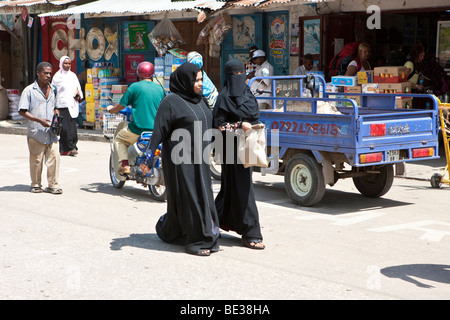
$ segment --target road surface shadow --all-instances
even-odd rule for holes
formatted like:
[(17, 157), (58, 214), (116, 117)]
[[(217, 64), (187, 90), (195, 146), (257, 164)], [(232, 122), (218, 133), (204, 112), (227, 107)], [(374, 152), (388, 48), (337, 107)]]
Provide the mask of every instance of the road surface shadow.
[(9, 192), (30, 192), (31, 188), (31, 186), (29, 185), (20, 184), (16, 184), (16, 185), (0, 187), (0, 192), (6, 191)]
[[(184, 253), (184, 245), (181, 240), (179, 243), (167, 243), (163, 241), (159, 238), (157, 234), (151, 233), (144, 234), (130, 234), (130, 236), (122, 238), (114, 238), (110, 244), (110, 249), (114, 251), (120, 250), (124, 247), (132, 247), (151, 250), (164, 251)], [(238, 246), (242, 246), (241, 238), (228, 234), (221, 233), (221, 235), (218, 241), (219, 246), (225, 246), (229, 247)]]
[(144, 249), (161, 251), (180, 252), (184, 252), (184, 247), (180, 245), (174, 244), (169, 244), (163, 241), (159, 238), (157, 234), (151, 233), (144, 234), (130, 234), (130, 236), (123, 238), (119, 238), (113, 239), (110, 245), (110, 249), (114, 251), (120, 250), (124, 247), (132, 247)]
[(419, 287), (424, 288), (434, 288), (434, 286), (421, 282), (416, 278), (438, 282), (446, 284), (450, 284), (450, 265), (434, 264), (411, 264), (407, 265), (403, 265), (388, 267), (381, 269), (380, 272), (387, 277), (392, 278), (397, 278), (414, 284)]
[(383, 197), (377, 198), (369, 198), (364, 196), (358, 192), (352, 191), (343, 191), (336, 189), (330, 187), (326, 189), (324, 196), (320, 202), (311, 207), (304, 207), (295, 204), (291, 201), (286, 192), (284, 183), (266, 183), (258, 180), (255, 184), (255, 190), (259, 190), (255, 194), (257, 201), (269, 203), (275, 203), (281, 207), (290, 208), (290, 209), (297, 208), (302, 211), (334, 215), (338, 215), (377, 209), (405, 206), (415, 204), (412, 202), (406, 202), (389, 199), (389, 193)]
[(112, 184), (100, 183), (91, 183), (80, 187), (80, 190), (91, 193), (101, 193), (109, 195), (118, 196), (129, 199), (135, 201), (156, 202), (156, 203), (160, 202), (150, 197), (150, 192), (148, 188), (143, 187), (139, 185), (134, 181), (130, 181), (128, 187), (126, 183), (123, 188), (119, 189), (113, 187)]

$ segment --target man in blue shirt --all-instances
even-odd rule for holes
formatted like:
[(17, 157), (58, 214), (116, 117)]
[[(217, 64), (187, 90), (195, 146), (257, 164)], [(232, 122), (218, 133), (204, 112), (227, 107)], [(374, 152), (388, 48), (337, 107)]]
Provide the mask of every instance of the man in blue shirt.
[(62, 192), (58, 182), (60, 161), (58, 137), (51, 129), (51, 122), (54, 114), (58, 114), (55, 103), (56, 101), (56, 88), (50, 83), (52, 75), (52, 67), (50, 63), (46, 62), (40, 62), (37, 67), (37, 80), (25, 88), (22, 93), (19, 105), (19, 114), (28, 120), (28, 128), (27, 139), (29, 151), (31, 186), (31, 192), (35, 193), (39, 193), (43, 192), (41, 179), (44, 161), (47, 167), (47, 173), (48, 187), (45, 191), (55, 194), (61, 194)]

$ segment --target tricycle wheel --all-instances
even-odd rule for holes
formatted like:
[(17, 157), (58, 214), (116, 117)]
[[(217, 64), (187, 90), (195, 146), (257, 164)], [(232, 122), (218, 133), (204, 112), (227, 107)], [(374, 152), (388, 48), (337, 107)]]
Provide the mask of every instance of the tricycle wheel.
[(119, 180), (117, 176), (116, 177), (116, 172), (113, 164), (114, 160), (113, 158), (113, 154), (111, 152), (109, 164), (109, 169), (110, 177), (112, 184), (114, 188), (120, 189), (124, 186), (125, 182), (125, 180)]
[(431, 178), (430, 181), (432, 187), (435, 188), (439, 188), (441, 187), (442, 175), (438, 173), (434, 173)]
[(321, 165), (311, 156), (307, 154), (301, 154), (301, 153), (293, 156), (288, 162), (284, 177), (286, 189), (287, 192), (292, 201), (302, 206), (313, 206), (321, 200), (325, 192), (325, 184)]
[(358, 190), (361, 194), (367, 197), (376, 198), (380, 197), (387, 193), (390, 189), (393, 183), (394, 175), (393, 164), (388, 164), (374, 168), (374, 171), (380, 171), (377, 173), (368, 173), (362, 176), (357, 177), (353, 177), (354, 184)]

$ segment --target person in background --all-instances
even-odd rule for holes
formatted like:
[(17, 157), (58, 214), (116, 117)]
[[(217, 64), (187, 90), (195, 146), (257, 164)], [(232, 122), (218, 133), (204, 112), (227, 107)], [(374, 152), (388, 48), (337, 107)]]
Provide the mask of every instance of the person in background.
[(358, 49), (358, 57), (351, 61), (347, 67), (347, 72), (346, 70), (345, 76), (353, 76), (357, 75), (357, 72), (360, 71), (372, 70), (372, 68), (369, 62), (370, 55), (371, 53), (371, 49), (369, 44), (365, 42), (363, 42), (359, 44)]
[[(203, 82), (202, 93), (203, 95), (206, 99), (208, 103), (209, 108), (212, 110), (214, 107), (218, 94), (218, 92), (215, 86), (208, 76), (204, 70), (202, 70), (203, 74)], [(193, 51), (188, 53), (187, 58), (187, 62), (192, 63), (196, 65), (201, 69), (203, 66), (203, 59), (201, 55), (197, 52)]]
[[(255, 77), (273, 76), (274, 72), (273, 66), (266, 60), (266, 56), (264, 50), (256, 50), (253, 54), (252, 62), (257, 66), (255, 70)], [(257, 97), (267, 97), (272, 96), (271, 89), (272, 91), (272, 81), (268, 79), (254, 80), (250, 88), (251, 92)], [(261, 109), (266, 109), (271, 108), (272, 100), (268, 100), (258, 99), (258, 103)], [(267, 70), (269, 74), (263, 74), (263, 70)]]
[(317, 69), (314, 65), (314, 59), (312, 55), (310, 54), (306, 54), (303, 59), (303, 65), (299, 67), (294, 71), (293, 75), (305, 75), (310, 71), (317, 71)]
[(128, 147), (136, 142), (140, 135), (145, 131), (153, 131), (154, 121), (158, 107), (165, 94), (163, 88), (158, 84), (152, 81), (154, 71), (154, 67), (152, 63), (145, 61), (140, 63), (137, 68), (137, 74), (139, 81), (132, 84), (130, 86), (122, 97), (119, 103), (113, 106), (111, 105), (107, 107), (107, 111), (111, 113), (117, 113), (126, 107), (131, 105), (132, 113), (132, 120), (122, 129), (117, 133), (114, 141), (115, 145), (121, 165), (118, 171), (119, 174), (125, 175), (130, 173), (130, 167), (128, 161)]
[(54, 114), (59, 115), (59, 110), (56, 109), (56, 89), (50, 82), (52, 74), (52, 67), (50, 63), (46, 62), (40, 62), (37, 67), (37, 80), (25, 88), (21, 95), (19, 106), (19, 111), (20, 115), (28, 120), (27, 128), (28, 126), (27, 138), (29, 153), (29, 161), (32, 193), (43, 193), (41, 181), (44, 162), (47, 168), (47, 176), (48, 186), (45, 191), (55, 194), (61, 194), (62, 190), (59, 185), (59, 176), (60, 158), (58, 141), (58, 137), (51, 129), (51, 122)]
[(77, 156), (78, 152), (77, 144), (78, 140), (77, 129), (77, 119), (79, 115), (79, 103), (83, 98), (83, 91), (77, 76), (74, 72), (71, 71), (71, 59), (67, 56), (60, 57), (59, 69), (55, 74), (51, 83), (57, 88), (56, 105), (62, 117), (63, 116), (59, 147), (61, 155)]
[[(221, 228), (227, 231), (233, 230), (242, 236), (243, 245), (252, 249), (264, 249), (263, 239), (261, 231), (252, 180), (252, 167), (245, 168), (237, 159), (237, 143), (234, 132), (229, 132), (241, 127), (243, 131), (251, 130), (251, 125), (259, 122), (260, 111), (257, 101), (245, 83), (245, 71), (244, 64), (238, 60), (230, 60), (224, 65), (225, 77), (225, 85), (219, 94), (213, 113), (213, 127), (222, 131), (224, 149), (218, 151), (223, 159), (221, 174), (221, 187), (215, 201)], [(230, 152), (235, 157), (229, 157)]]
[(252, 62), (253, 54), (259, 48), (256, 46), (251, 46), (249, 50), (249, 58), (247, 62), (245, 64), (246, 76), (246, 80), (247, 84), (249, 82), (247, 81), (255, 76), (255, 73), (256, 65)]
[[(204, 160), (203, 153), (210, 143), (210, 139), (202, 138), (207, 134), (211, 135), (212, 121), (212, 114), (202, 94), (202, 83), (203, 75), (202, 71), (197, 65), (187, 62), (178, 67), (170, 76), (170, 89), (171, 93), (162, 100), (156, 115), (154, 130), (146, 153), (147, 159), (146, 163), (140, 166), (143, 173), (147, 175), (153, 163), (153, 157), (159, 144), (162, 143), (162, 159), (164, 180), (166, 185), (167, 205), (167, 213), (160, 217), (155, 228), (158, 235), (165, 242), (184, 245), (186, 253), (202, 256), (207, 256), (219, 250), (218, 239), (220, 234), (219, 221), (216, 210), (211, 182), (211, 175), (208, 158)], [(186, 133), (180, 139), (180, 132)]]
[(425, 56), (425, 50), (422, 44), (418, 43), (411, 49), (408, 61), (404, 65), (407, 69), (406, 73), (407, 79), (411, 84), (411, 89), (416, 92), (422, 92), (424, 88), (423, 84), (419, 83), (419, 76), (418, 65), (421, 63)]

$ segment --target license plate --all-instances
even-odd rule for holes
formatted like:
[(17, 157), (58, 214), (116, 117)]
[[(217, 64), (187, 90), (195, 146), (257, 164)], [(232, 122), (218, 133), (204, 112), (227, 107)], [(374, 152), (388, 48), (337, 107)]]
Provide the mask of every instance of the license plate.
[(386, 157), (386, 161), (398, 161), (400, 159), (399, 154), (400, 153), (399, 150), (389, 150), (391, 151), (387, 151)]

